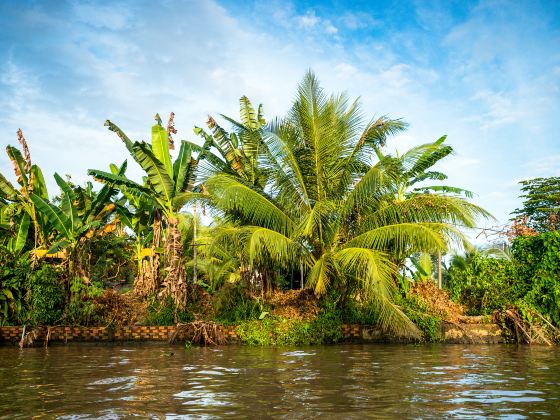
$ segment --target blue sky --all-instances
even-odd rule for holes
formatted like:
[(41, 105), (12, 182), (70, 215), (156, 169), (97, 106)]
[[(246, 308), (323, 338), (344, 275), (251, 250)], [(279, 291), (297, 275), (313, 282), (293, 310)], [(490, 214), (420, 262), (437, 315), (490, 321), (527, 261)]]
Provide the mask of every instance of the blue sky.
[[(15, 133), (20, 126), (29, 140), (32, 156), (50, 178), (55, 170), (83, 183), (88, 168), (102, 169), (127, 157), (123, 146), (102, 124), (108, 117), (136, 139), (148, 137), (153, 114), (175, 112), (179, 138), (194, 139), (191, 126), (204, 124), (207, 114), (237, 115), (239, 97), (245, 93), (256, 103), (263, 103), (268, 116), (283, 115), (306, 69), (313, 69), (327, 91), (346, 91), (352, 96), (360, 96), (366, 117), (385, 114), (403, 118), (411, 124), (408, 131), (391, 140), (389, 148), (400, 150), (447, 135), (457, 154), (439, 167), (451, 177), (448, 182), (477, 192), (476, 201), (505, 223), (518, 203), (518, 180), (540, 176), (560, 175), (560, 4), (556, 1), (418, 1), (245, 2), (229, 1), (15, 1), (0, 2), (0, 145), (17, 144)], [(1, 154), (0, 172), (13, 176), (7, 157)], [(133, 167), (130, 174), (140, 176), (140, 171)]]

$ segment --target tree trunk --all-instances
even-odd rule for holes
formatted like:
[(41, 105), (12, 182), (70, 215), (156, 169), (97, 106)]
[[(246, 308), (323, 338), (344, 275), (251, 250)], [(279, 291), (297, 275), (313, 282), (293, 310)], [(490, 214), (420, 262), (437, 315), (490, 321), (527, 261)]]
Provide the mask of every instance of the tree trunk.
[(163, 283), (163, 289), (160, 294), (163, 298), (171, 296), (177, 308), (182, 310), (186, 307), (187, 299), (187, 288), (186, 275), (184, 266), (183, 249), (180, 233), (178, 227), (178, 218), (168, 218), (167, 237), (165, 243), (165, 268), (167, 275)]
[(142, 296), (149, 296), (157, 292), (160, 286), (159, 277), (159, 255), (156, 251), (156, 248), (159, 248), (161, 241), (161, 233), (162, 229), (161, 224), (161, 214), (156, 212), (153, 228), (153, 237), (150, 255), (145, 260), (142, 254), (142, 243), (139, 241), (137, 245), (138, 271), (135, 282), (134, 290), (137, 295)]

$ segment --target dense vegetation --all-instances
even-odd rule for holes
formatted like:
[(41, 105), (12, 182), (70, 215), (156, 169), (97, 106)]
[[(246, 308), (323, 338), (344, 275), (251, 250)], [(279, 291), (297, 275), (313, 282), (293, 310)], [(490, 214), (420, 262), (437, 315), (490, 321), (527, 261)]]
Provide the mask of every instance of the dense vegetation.
[[(445, 136), (400, 154), (387, 153), (386, 144), (390, 137), (406, 129), (405, 122), (385, 117), (364, 120), (358, 101), (351, 101), (344, 95), (325, 95), (313, 74), (308, 73), (298, 88), (293, 105), (285, 117), (265, 121), (262, 105), (255, 110), (246, 96), (240, 99), (240, 120), (220, 116), (232, 128), (229, 132), (210, 116), (205, 128), (193, 128), (201, 142), (183, 140), (176, 146), (173, 113), (165, 127), (157, 114), (149, 142), (133, 141), (112, 121), (105, 124), (122, 142), (131, 157), (146, 173), (140, 181), (127, 177), (127, 162), (109, 165), (109, 170), (90, 169), (88, 173), (103, 186), (96, 190), (92, 181), (82, 187), (55, 173), (58, 195), (50, 195), (40, 167), (33, 163), (26, 139), (18, 130), (20, 148), (6, 147), (17, 179), (17, 187), (0, 173), (0, 325), (23, 324), (29, 325), (139, 323), (162, 325), (203, 319), (238, 325), (239, 337), (251, 344), (333, 343), (341, 339), (340, 325), (344, 322), (378, 325), (394, 335), (435, 339), (443, 315), (428, 304), (415, 285), (433, 281), (439, 274), (453, 299), (464, 305), (469, 314), (489, 314), (514, 304), (528, 319), (537, 315), (554, 326), (560, 325), (559, 234), (542, 228), (547, 219), (556, 227), (555, 214), (547, 218), (542, 213), (558, 207), (536, 205), (531, 197), (529, 211), (518, 210), (516, 214), (525, 217), (515, 225), (511, 256), (468, 251), (466, 255), (453, 257), (450, 267), (442, 267), (441, 255), (459, 249), (471, 249), (462, 230), (491, 215), (471, 202), (472, 192), (443, 184), (447, 177), (433, 167), (454, 152)], [(276, 301), (279, 290), (299, 289), (290, 314)], [(541, 203), (549, 185), (542, 181), (524, 185), (529, 195), (537, 191)]]

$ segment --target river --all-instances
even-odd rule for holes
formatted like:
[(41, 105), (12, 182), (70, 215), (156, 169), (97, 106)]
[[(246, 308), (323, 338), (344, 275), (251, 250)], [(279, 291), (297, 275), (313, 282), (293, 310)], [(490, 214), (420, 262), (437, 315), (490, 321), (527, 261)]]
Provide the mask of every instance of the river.
[(495, 418), (560, 417), (560, 350), (555, 348), (496, 345), (343, 345), (299, 348), (255, 348), (239, 346), (184, 349), (180, 346), (144, 345), (110, 346), (76, 345), (21, 349), (0, 346), (0, 417), (12, 419), (38, 415), (44, 418), (122, 418), (126, 417), (181, 418), (251, 417), (256, 418), (465, 418), (490, 417)]

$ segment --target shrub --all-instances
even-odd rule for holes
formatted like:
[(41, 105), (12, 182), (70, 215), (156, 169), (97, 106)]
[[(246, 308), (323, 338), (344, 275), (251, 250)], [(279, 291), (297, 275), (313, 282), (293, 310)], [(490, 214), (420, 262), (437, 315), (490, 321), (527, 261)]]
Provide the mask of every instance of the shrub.
[(215, 296), (214, 303), (214, 307), (216, 314), (216, 320), (224, 324), (234, 325), (242, 321), (258, 319), (262, 312), (268, 311), (268, 307), (264, 305), (261, 301), (250, 296), (246, 287), (238, 283), (235, 284), (227, 283), (219, 290)]
[(541, 234), (537, 236), (518, 237), (513, 241), (512, 252), (518, 267), (518, 282), (515, 289), (517, 296), (522, 299), (532, 308), (543, 315), (547, 316), (554, 324), (560, 325), (560, 230)]
[(441, 328), (442, 318), (439, 316), (430, 312), (429, 306), (418, 296), (413, 295), (405, 297), (400, 296), (396, 299), (396, 303), (401, 307), (403, 311), (411, 321), (415, 323), (418, 328), (422, 331), (423, 339), (428, 342), (437, 342), (441, 340)]
[(29, 310), (29, 323), (32, 325), (53, 325), (58, 323), (62, 320), (65, 301), (65, 293), (64, 286), (60, 280), (60, 273), (53, 267), (47, 264), (42, 264), (38, 269), (30, 273), (28, 283), (29, 292), (26, 298)]
[(237, 334), (242, 342), (249, 345), (260, 346), (264, 346), (275, 345), (279, 346), (298, 345), (310, 345), (335, 343), (343, 339), (342, 330), (342, 319), (338, 310), (331, 311), (327, 310), (322, 310), (314, 320), (287, 319), (275, 316), (266, 317), (261, 320), (249, 320), (241, 322), (236, 329)]
[(177, 309), (173, 301), (172, 297), (169, 296), (166, 300), (162, 302), (157, 299), (157, 296), (152, 296), (149, 301), (148, 308), (148, 314), (144, 325), (165, 326), (174, 325), (178, 323), (187, 323), (194, 320), (192, 313), (185, 311), (181, 311)]
[(450, 271), (451, 276), (448, 286), (451, 297), (465, 306), (468, 315), (486, 315), (491, 313), (495, 310), (515, 301), (517, 295), (516, 291), (522, 289), (519, 284), (515, 264), (505, 259), (498, 259), (476, 254), (465, 267), (460, 269), (452, 267)]

